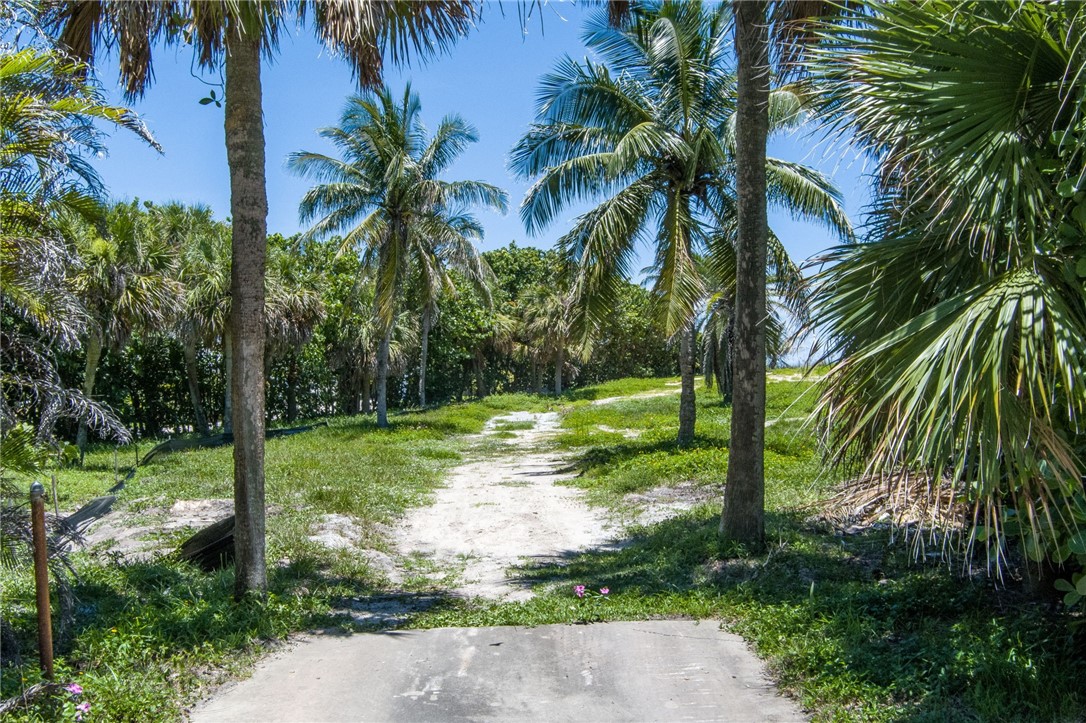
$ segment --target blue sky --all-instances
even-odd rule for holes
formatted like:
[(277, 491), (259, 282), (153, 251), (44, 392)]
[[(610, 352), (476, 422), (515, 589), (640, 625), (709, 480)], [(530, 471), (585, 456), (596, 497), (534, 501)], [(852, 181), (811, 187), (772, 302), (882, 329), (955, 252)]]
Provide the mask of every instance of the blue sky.
[[(424, 121), (432, 128), (448, 113), (458, 113), (478, 129), (481, 141), (470, 147), (450, 171), (450, 177), (482, 179), (507, 189), (511, 210), (505, 217), (485, 210), (478, 213), (487, 233), (482, 249), (493, 249), (515, 239), (520, 244), (549, 248), (566, 228), (556, 223), (541, 236), (528, 237), (516, 211), (528, 185), (513, 178), (506, 168), (507, 154), (533, 118), (538, 77), (548, 72), (563, 53), (579, 59), (587, 54), (580, 37), (586, 13), (597, 11), (552, 1), (539, 10), (522, 27), (515, 4), (485, 6), (481, 26), (447, 53), (429, 62), (386, 71), (386, 83), (398, 91), (409, 81), (422, 100)], [(108, 143), (109, 155), (95, 164), (114, 198), (204, 203), (221, 219), (229, 214), (229, 188), (221, 108), (198, 104), (221, 81), (218, 73), (203, 73), (194, 65), (190, 48), (159, 49), (155, 57), (155, 82), (141, 99), (127, 104), (141, 115), (164, 148), (161, 156), (128, 133), (115, 133)], [(301, 230), (296, 208), (309, 183), (284, 170), (286, 155), (297, 150), (332, 151), (316, 134), (318, 128), (336, 124), (347, 97), (357, 90), (346, 63), (334, 57), (304, 27), (283, 38), (276, 56), (263, 70), (266, 147), (269, 205), (268, 230), (288, 235)], [(846, 209), (854, 220), (867, 199), (859, 163), (806, 132), (773, 141), (771, 154), (810, 164), (831, 175), (845, 194)], [(824, 230), (771, 212), (770, 222), (796, 260), (806, 259), (834, 243)], [(115, 60), (99, 62), (99, 77), (115, 101), (120, 102)]]

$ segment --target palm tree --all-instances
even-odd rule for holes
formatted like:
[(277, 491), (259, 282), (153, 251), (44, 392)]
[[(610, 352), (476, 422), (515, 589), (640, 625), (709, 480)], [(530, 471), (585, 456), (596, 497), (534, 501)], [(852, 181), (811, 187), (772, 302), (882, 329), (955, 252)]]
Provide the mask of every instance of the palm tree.
[(316, 33), (331, 49), (346, 56), (363, 87), (379, 86), (386, 50), (397, 63), (410, 53), (425, 56), (445, 47), (469, 30), (476, 13), (470, 0), (433, 0), (417, 3), (356, 0), (335, 3), (279, 2), (130, 2), (123, 0), (84, 2), (52, 0), (52, 23), (61, 44), (80, 60), (90, 61), (98, 48), (117, 46), (122, 81), (129, 97), (142, 94), (151, 81), (152, 49), (156, 42), (192, 43), (204, 67), (226, 66), (225, 131), (231, 182), (232, 250), (232, 341), (236, 363), (230, 380), (236, 413), (234, 456), (236, 541), (235, 591), (238, 598), (251, 591), (263, 595), (267, 585), (264, 555), (265, 521), (264, 468), (264, 275), (267, 209), (260, 57), (273, 54), (281, 27), (294, 15), (301, 22), (311, 12)]
[(302, 347), (312, 338), (314, 332), (326, 315), (321, 289), (323, 278), (318, 270), (307, 266), (303, 245), (297, 237), (286, 239), (276, 235), (271, 238), (267, 278), (267, 341), (265, 355), (265, 378), (270, 378), (271, 367), (276, 358), (285, 355), (291, 356), (287, 379), (287, 420), (293, 422), (297, 417), (298, 356)]
[[(715, 236), (712, 244), (711, 261), (702, 266), (709, 295), (705, 307), (702, 343), (703, 347), (703, 371), (708, 389), (715, 383), (726, 403), (732, 403), (734, 387), (733, 366), (734, 350), (738, 341), (735, 328), (736, 310), (735, 300), (738, 280), (734, 231)], [(801, 325), (809, 320), (809, 286), (801, 270), (791, 259), (780, 240), (770, 229), (769, 234), (767, 291), (770, 299), (765, 319), (766, 357), (770, 360), (777, 360), (787, 353), (793, 341), (786, 332), (786, 319), (790, 318)]]
[(824, 0), (733, 0), (738, 83), (737, 88), (736, 117), (739, 130), (736, 141), (737, 284), (735, 297), (733, 383), (738, 394), (733, 396), (728, 474), (719, 530), (722, 537), (756, 552), (764, 547), (764, 448), (767, 293), (763, 274), (769, 237), (765, 193), (768, 184), (766, 158), (772, 112), (770, 32), (774, 35), (779, 63), (786, 74), (797, 70), (813, 37), (813, 19), (834, 14), (838, 6)]
[(55, 223), (61, 215), (96, 217), (99, 213), (100, 180), (85, 159), (102, 150), (102, 134), (94, 121), (103, 121), (136, 133), (154, 147), (158, 147), (139, 119), (127, 109), (106, 104), (101, 90), (81, 76), (79, 66), (52, 53), (26, 49), (0, 54), (0, 198), (0, 307), (5, 324), (0, 329), (0, 382), (6, 393), (0, 396), (0, 433), (20, 420), (20, 409), (40, 408), (37, 433), (41, 441), (50, 440), (57, 417), (69, 415), (100, 430), (127, 440), (127, 432), (118, 419), (106, 408), (79, 392), (65, 387), (54, 364), (53, 351), (74, 349), (87, 328), (87, 314), (69, 285), (68, 270), (76, 265), (74, 256)]
[[(326, 357), (330, 369), (338, 375), (339, 413), (349, 415), (371, 413), (372, 381), (376, 375), (376, 350), (380, 340), (376, 320), (372, 312), (375, 288), (373, 282), (358, 269), (349, 277), (335, 272), (326, 303), (328, 310), (325, 327)], [(342, 260), (337, 259), (335, 263), (340, 264)]]
[(188, 387), (194, 415), (194, 428), (204, 437), (211, 433), (202, 400), (197, 361), (200, 346), (220, 336), (225, 326), (229, 311), (227, 291), (229, 284), (229, 225), (214, 220), (211, 209), (203, 205), (187, 206), (175, 202), (150, 208), (156, 233), (176, 251), (180, 260), (178, 277), (184, 290), (184, 299), (176, 322), (176, 335), (183, 349)]
[[(562, 60), (555, 72), (543, 79), (537, 122), (514, 150), (511, 165), (523, 178), (538, 177), (522, 204), (521, 215), (530, 234), (542, 230), (568, 204), (586, 199), (604, 199), (596, 208), (581, 216), (559, 243), (574, 271), (572, 290), (586, 330), (599, 323), (612, 306), (641, 239), (652, 238), (656, 252), (653, 280), (667, 334), (680, 337), (680, 368), (682, 379), (678, 443), (688, 444), (694, 434), (694, 322), (697, 306), (707, 293), (697, 261), (715, 235), (736, 228), (738, 200), (735, 183), (738, 132), (735, 117), (735, 78), (728, 68), (726, 7), (689, 2), (666, 2), (634, 8), (635, 25), (615, 29), (603, 13), (590, 23), (585, 40), (604, 62)], [(849, 228), (835, 192), (823, 176), (797, 164), (767, 158), (763, 165), (770, 180), (765, 195), (801, 216), (820, 220), (845, 234)], [(776, 119), (783, 125), (793, 123), (799, 108), (798, 97), (782, 89), (773, 95)]]
[(534, 354), (533, 363), (546, 364), (548, 359), (554, 363), (554, 392), (556, 396), (561, 395), (563, 390), (563, 371), (568, 359), (579, 356), (583, 351), (574, 334), (572, 325), (571, 298), (568, 292), (548, 286), (539, 286), (529, 290), (523, 297), (521, 307), (522, 329)]
[(377, 425), (387, 427), (387, 387), (389, 348), (406, 278), (412, 268), (418, 273), (424, 290), (423, 315), (425, 320), (438, 290), (447, 283), (447, 266), (452, 266), (483, 283), (485, 268), (465, 235), (482, 233), (461, 207), (482, 204), (505, 211), (506, 193), (482, 181), (445, 181), (438, 178), (470, 143), (478, 139), (473, 128), (457, 116), (447, 116), (429, 141), (421, 121), (421, 104), (408, 85), (399, 104), (388, 88), (350, 99), (338, 126), (319, 131), (341, 151), (342, 159), (305, 151), (292, 154), (288, 167), (320, 182), (303, 197), (299, 211), (303, 222), (319, 219), (306, 234), (317, 238), (343, 231), (343, 248), (359, 247), (366, 267), (376, 280), (375, 312), (383, 333), (378, 353)]
[(744, 341), (733, 347), (733, 390), (728, 472), (720, 528), (722, 537), (745, 545), (753, 551), (760, 551), (764, 544), (764, 438), (766, 379), (765, 361), (766, 351), (765, 336), (766, 298), (765, 273), (768, 230), (766, 199), (766, 149), (769, 126), (770, 73), (768, 31), (768, 2), (762, 0), (734, 1), (737, 66), (736, 141), (736, 208), (737, 232), (736, 253), (735, 338)]
[[(439, 311), (439, 301), (444, 297), (455, 298), (460, 290), (454, 279), (463, 280), (487, 306), (492, 306), (491, 288), (496, 282), (493, 273), (472, 242), (482, 240), (485, 232), (472, 215), (461, 212), (444, 218), (437, 228), (451, 230), (441, 238), (433, 238), (427, 251), (429, 257), (417, 276), (422, 296), (422, 314), (420, 334), (419, 401), (421, 407), (426, 407), (426, 377), (429, 333)], [(507, 200), (502, 191), (500, 208), (504, 211)]]
[[(93, 395), (98, 366), (103, 352), (122, 350), (135, 330), (158, 331), (170, 323), (181, 296), (181, 287), (174, 277), (176, 260), (173, 250), (154, 233), (149, 214), (139, 207), (138, 201), (114, 204), (106, 213), (104, 237), (93, 225), (78, 219), (69, 219), (66, 230), (79, 256), (79, 269), (72, 278), (72, 286), (89, 316), (83, 344), (86, 355), (83, 392), (88, 398)], [(80, 423), (76, 442), (82, 457), (87, 441), (87, 426)]]
[[(825, 381), (819, 406), (834, 460), (866, 466), (875, 473), (916, 471), (948, 479), (961, 499), (974, 504), (974, 520), (1000, 559), (1005, 522), (1009, 533), (1022, 535), (1028, 555), (1062, 562), (1071, 552), (1086, 553), (1071, 507), (1083, 498), (1082, 477), (1086, 464), (1086, 344), (1086, 72), (1086, 10), (1080, 4), (922, 3), (877, 5), (859, 28), (821, 31), (828, 42), (813, 58), (813, 76), (824, 88), (823, 110), (830, 125), (850, 134), (879, 162), (878, 191), (863, 243), (831, 250), (827, 260), (836, 263), (819, 277), (815, 318), (832, 334), (828, 355), (841, 359)], [(901, 78), (927, 78), (925, 83), (901, 83)]]

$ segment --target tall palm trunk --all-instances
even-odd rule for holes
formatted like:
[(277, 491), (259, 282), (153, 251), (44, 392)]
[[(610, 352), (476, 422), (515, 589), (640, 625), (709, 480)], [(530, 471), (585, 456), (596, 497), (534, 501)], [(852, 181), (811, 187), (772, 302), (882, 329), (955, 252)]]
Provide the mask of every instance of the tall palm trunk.
[(392, 333), (392, 327), (390, 323), (383, 336), (379, 347), (377, 377), (377, 426), (383, 428), (388, 427), (387, 410), (387, 382), (389, 367), (390, 346)]
[(766, 370), (765, 363), (766, 271), (767, 233), (765, 160), (768, 128), (769, 69), (768, 54), (767, 3), (763, 0), (737, 0), (734, 5), (738, 84), (736, 147), (736, 182), (738, 201), (738, 233), (736, 249), (736, 301), (733, 367), (734, 383), (729, 460), (720, 532), (726, 539), (743, 544), (750, 551), (760, 551), (764, 546), (764, 437)]
[(222, 343), (224, 388), (223, 423), (223, 433), (230, 436), (233, 432), (233, 395), (232, 391), (233, 385), (233, 344), (229, 320), (224, 330)]
[[(96, 332), (92, 331), (88, 334), (86, 349), (86, 360), (83, 390), (84, 395), (88, 397), (92, 396), (95, 384), (97, 370), (103, 350), (102, 340)], [(76, 443), (80, 453), (80, 461), (82, 464), (88, 437), (88, 428), (85, 422), (81, 421), (78, 427)]]
[(561, 396), (563, 389), (563, 368), (565, 360), (565, 351), (563, 345), (559, 343), (556, 353), (554, 382), (555, 384), (555, 396)]
[(231, 185), (232, 244), (231, 317), (232, 347), (234, 358), (231, 383), (233, 397), (235, 530), (235, 597), (240, 598), (249, 593), (266, 594), (264, 457), (265, 411), (264, 353), (265, 337), (265, 276), (267, 207), (259, 36), (242, 31), (231, 22), (226, 33), (226, 73), (225, 130)]
[(208, 436), (210, 432), (205, 411), (203, 407), (199, 385), (199, 376), (197, 362), (197, 347), (195, 335), (190, 327), (182, 334), (182, 345), (185, 363), (188, 386), (190, 397), (193, 406), (195, 430), (202, 436)]
[(695, 329), (692, 321), (685, 325), (681, 332), (679, 361), (681, 382), (679, 417), (679, 428), (676, 443), (680, 446), (690, 445), (694, 438), (696, 415), (695, 374)]
[(419, 403), (420, 407), (426, 407), (426, 378), (428, 347), (428, 338), (432, 322), (431, 317), (431, 309), (428, 304), (423, 311), (421, 325), (421, 338), (420, 355), (419, 378), (418, 390), (419, 394)]

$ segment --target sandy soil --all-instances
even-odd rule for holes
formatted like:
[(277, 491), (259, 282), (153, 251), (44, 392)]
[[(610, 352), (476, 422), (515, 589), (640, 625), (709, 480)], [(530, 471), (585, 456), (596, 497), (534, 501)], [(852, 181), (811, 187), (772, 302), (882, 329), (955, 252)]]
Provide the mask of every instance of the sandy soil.
[(89, 547), (100, 546), (131, 560), (146, 559), (172, 549), (171, 544), (163, 542), (163, 534), (187, 527), (201, 529), (233, 513), (233, 499), (208, 499), (204, 500), (178, 500), (169, 508), (151, 508), (143, 511), (137, 519), (141, 521), (133, 524), (133, 516), (128, 510), (114, 510), (90, 526), (84, 537), (84, 544)]
[(506, 575), (508, 568), (526, 562), (543, 563), (558, 562), (583, 550), (608, 546), (615, 531), (602, 512), (587, 506), (580, 490), (555, 483), (573, 476), (567, 469), (570, 461), (558, 453), (540, 450), (543, 443), (558, 430), (558, 414), (518, 412), (491, 419), (481, 437), (493, 436), (503, 423), (532, 421), (533, 429), (513, 431), (514, 437), (504, 440), (509, 447), (498, 456), (470, 461), (453, 469), (431, 506), (411, 510), (393, 535), (404, 556), (423, 554), (442, 571), (463, 566), (459, 581), (450, 593), (507, 600), (521, 600), (532, 596), (524, 581)]

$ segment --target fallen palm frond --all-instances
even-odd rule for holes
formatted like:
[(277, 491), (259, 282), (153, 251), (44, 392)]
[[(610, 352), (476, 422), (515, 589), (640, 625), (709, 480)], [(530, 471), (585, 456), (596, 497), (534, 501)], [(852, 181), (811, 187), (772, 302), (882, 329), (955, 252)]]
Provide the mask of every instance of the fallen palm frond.
[(841, 483), (832, 496), (812, 505), (811, 521), (828, 525), (849, 535), (875, 529), (889, 529), (893, 535), (901, 533), (917, 558), (931, 555), (946, 559), (966, 551), (969, 540), (968, 533), (973, 507), (958, 496), (951, 481), (924, 473), (900, 472), (887, 475), (868, 474)]

